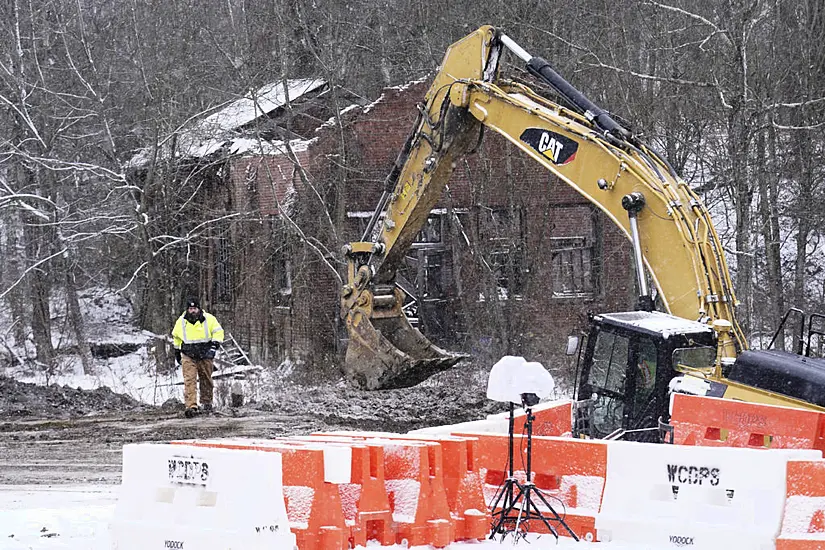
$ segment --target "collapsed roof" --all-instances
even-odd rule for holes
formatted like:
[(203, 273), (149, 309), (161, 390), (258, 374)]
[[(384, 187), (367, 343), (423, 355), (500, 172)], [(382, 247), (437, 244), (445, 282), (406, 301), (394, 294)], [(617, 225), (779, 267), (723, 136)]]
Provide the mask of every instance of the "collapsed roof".
[[(275, 135), (286, 133), (283, 129), (276, 133), (272, 132), (274, 124), (265, 124), (287, 105), (287, 99), (291, 103), (312, 93), (318, 94), (326, 88), (326, 81), (318, 79), (298, 79), (286, 81), (287, 86), (281, 81), (267, 84), (241, 98), (225, 104), (218, 110), (192, 124), (186, 125), (159, 144), (160, 156), (197, 159), (206, 157), (220, 151), (233, 155), (248, 153), (267, 154), (278, 154), (284, 151), (283, 139), (272, 139)], [(126, 168), (140, 168), (149, 165), (153, 152), (153, 146), (141, 150), (126, 163)]]

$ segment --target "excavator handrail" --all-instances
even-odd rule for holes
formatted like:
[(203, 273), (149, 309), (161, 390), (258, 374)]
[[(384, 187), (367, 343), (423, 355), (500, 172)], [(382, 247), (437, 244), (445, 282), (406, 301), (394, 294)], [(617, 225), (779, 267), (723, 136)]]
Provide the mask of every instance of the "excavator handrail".
[(825, 322), (825, 314), (816, 313), (812, 313), (809, 317), (808, 324), (808, 333), (806, 341), (805, 355), (809, 357), (811, 356), (811, 350), (812, 338), (814, 335), (821, 336), (825, 336), (825, 331), (821, 330), (814, 330), (814, 322), (816, 318)]
[(767, 349), (772, 349), (781, 333), (783, 336), (783, 351), (784, 349), (784, 337), (785, 325), (791, 315), (794, 314), (802, 320), (799, 323), (798, 346), (799, 348), (796, 353), (802, 354), (802, 347), (805, 341), (804, 334), (807, 321), (807, 314), (802, 310), (795, 307), (791, 307), (786, 311), (781, 320), (778, 327), (774, 333), (770, 342), (767, 347)]

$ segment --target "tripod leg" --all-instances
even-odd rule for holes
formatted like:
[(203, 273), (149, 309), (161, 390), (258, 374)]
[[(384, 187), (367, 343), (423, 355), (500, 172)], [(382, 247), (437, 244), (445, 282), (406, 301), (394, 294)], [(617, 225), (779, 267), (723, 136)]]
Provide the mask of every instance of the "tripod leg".
[(505, 483), (498, 491), (493, 502), (490, 507), (494, 515), (497, 515), (495, 511), (499, 504), (502, 503), (502, 508), (506, 508), (508, 503), (510, 499), (509, 496), (512, 492), (511, 484), (506, 480)]
[[(559, 537), (557, 530), (550, 524), (549, 520), (545, 517), (536, 504), (532, 499), (532, 494), (537, 492), (534, 487), (531, 485), (527, 487), (525, 497), (525, 503), (527, 510), (528, 519), (531, 518), (540, 519), (557, 540)], [(544, 503), (547, 504), (542, 495), (539, 492), (539, 496)], [(534, 515), (530, 510), (531, 506), (534, 511)]]
[[(514, 487), (519, 485), (514, 476), (514, 422), (515, 404), (511, 402), (509, 406), (508, 433), (508, 458), (507, 469), (509, 474), (500, 490), (497, 494), (491, 507), (492, 515), (494, 519), (491, 526), (491, 533), (489, 537), (492, 540), (498, 532), (503, 533), (502, 541), (507, 532), (505, 524), (509, 521), (512, 521), (511, 513), (518, 498), (514, 496)], [(496, 513), (496, 509), (501, 503), (501, 510)]]
[(561, 517), (550, 504), (540, 490), (536, 489), (534, 491), (538, 496), (538, 497), (544, 505), (553, 515), (554, 519), (560, 523), (566, 530), (574, 540), (579, 541), (579, 537), (575, 534), (566, 522)]
[[(505, 481), (505, 485), (501, 488), (497, 497), (491, 508), (493, 518), (495, 518), (491, 527), (491, 533), (489, 538), (493, 539), (497, 533), (501, 533), (506, 534), (506, 529), (505, 525), (507, 521), (512, 521), (510, 514), (513, 508), (514, 504), (513, 494), (516, 483), (514, 479), (510, 478)], [(501, 509), (496, 513), (496, 508), (501, 501), (502, 505)]]
[(526, 506), (529, 502), (527, 493), (525, 493), (525, 486), (518, 483), (519, 490), (514, 500), (511, 510), (515, 508), (520, 501), (521, 505), (515, 519), (515, 523), (513, 531), (515, 536), (521, 535), (521, 524), (529, 519), (529, 506)]

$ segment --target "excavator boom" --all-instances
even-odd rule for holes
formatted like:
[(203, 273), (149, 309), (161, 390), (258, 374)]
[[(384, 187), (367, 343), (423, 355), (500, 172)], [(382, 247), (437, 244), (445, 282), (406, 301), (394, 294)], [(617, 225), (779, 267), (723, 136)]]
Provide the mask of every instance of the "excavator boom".
[[(462, 357), (437, 348), (409, 324), (401, 308), (402, 293), (395, 285), (396, 270), (441, 195), (457, 158), (476, 145), (481, 127), (496, 131), (603, 211), (633, 242), (639, 271), (640, 303), (653, 304), (646, 290), (645, 270), (650, 275), (666, 311), (680, 317), (730, 327), (730, 337), (721, 339), (720, 357), (733, 357), (748, 346), (735, 320), (733, 288), (721, 244), (702, 202), (659, 154), (634, 139), (631, 133), (562, 78), (542, 58), (534, 57), (491, 26), (481, 28), (450, 47), (428, 92), (413, 131), (385, 183), (384, 193), (361, 242), (347, 244), (348, 278), (342, 292), (341, 311), (350, 335), (345, 369), (358, 384), (372, 389), (409, 386), (456, 363)], [(504, 46), (525, 61), (529, 72), (555, 89), (567, 107), (548, 99), (527, 86), (499, 78), (498, 63)]]

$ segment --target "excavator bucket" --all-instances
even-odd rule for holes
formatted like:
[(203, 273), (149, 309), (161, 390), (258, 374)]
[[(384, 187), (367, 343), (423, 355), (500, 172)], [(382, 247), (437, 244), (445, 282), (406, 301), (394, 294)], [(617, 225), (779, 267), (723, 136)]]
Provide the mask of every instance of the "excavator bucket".
[(359, 312), (354, 312), (347, 320), (349, 336), (345, 366), (346, 374), (360, 387), (372, 390), (402, 388), (414, 386), (435, 374), (451, 367), (468, 356), (446, 351), (436, 346), (410, 324), (404, 314), (371, 319)]

